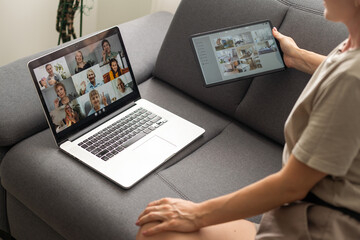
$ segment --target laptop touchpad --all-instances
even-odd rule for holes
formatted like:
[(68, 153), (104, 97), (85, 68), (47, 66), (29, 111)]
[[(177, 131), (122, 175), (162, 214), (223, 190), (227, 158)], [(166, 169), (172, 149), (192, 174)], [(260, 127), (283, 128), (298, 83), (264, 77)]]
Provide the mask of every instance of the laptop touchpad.
[(164, 160), (169, 156), (171, 156), (175, 151), (176, 153), (176, 146), (171, 143), (160, 137), (155, 135), (151, 138), (133, 150), (134, 151), (136, 152), (136, 155), (139, 154), (148, 160), (154, 158), (158, 160), (162, 159)]

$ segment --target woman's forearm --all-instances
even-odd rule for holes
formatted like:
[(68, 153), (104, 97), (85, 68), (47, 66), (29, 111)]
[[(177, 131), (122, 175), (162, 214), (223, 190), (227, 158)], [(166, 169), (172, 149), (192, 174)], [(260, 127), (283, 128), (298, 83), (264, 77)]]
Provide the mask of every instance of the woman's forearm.
[(294, 201), (299, 198), (298, 194), (289, 192), (281, 188), (278, 183), (280, 180), (278, 174), (274, 174), (262, 180), (230, 194), (217, 198), (206, 201), (200, 204), (200, 225), (204, 227), (205, 226), (213, 225), (234, 220), (246, 218), (260, 214), (282, 205), (285, 203)]
[(282, 49), (285, 63), (287, 67), (292, 68), (311, 74), (313, 74), (318, 67), (326, 57), (322, 55), (309, 51), (299, 48), (295, 41), (290, 37), (284, 35), (278, 32), (276, 28), (273, 28), (273, 34), (275, 38), (279, 41), (281, 49)]
[(299, 57), (293, 62), (295, 62), (293, 67), (301, 71), (311, 74), (313, 74), (320, 64), (325, 60), (326, 56), (321, 55), (307, 50), (301, 49), (299, 49), (298, 51), (298, 55)]
[(199, 204), (198, 219), (199, 217), (199, 225), (203, 227), (207, 226), (249, 217), (261, 214), (284, 204), (303, 199), (316, 183), (327, 175), (309, 167), (299, 161), (291, 154), (289, 161), (282, 170), (263, 179), (257, 182), (230, 194), (203, 202)]
[(195, 203), (180, 199), (165, 198), (149, 203), (145, 210), (141, 213), (136, 223), (139, 227), (152, 222), (158, 223), (144, 232), (145, 235), (152, 235), (157, 233), (166, 231), (193, 232), (198, 230), (203, 227), (245, 218), (263, 213), (269, 210), (290, 202), (303, 198), (315, 184), (327, 175), (307, 166), (299, 161), (291, 154), (288, 162), (283, 169), (278, 172), (263, 179), (249, 186), (230, 194), (200, 203)]

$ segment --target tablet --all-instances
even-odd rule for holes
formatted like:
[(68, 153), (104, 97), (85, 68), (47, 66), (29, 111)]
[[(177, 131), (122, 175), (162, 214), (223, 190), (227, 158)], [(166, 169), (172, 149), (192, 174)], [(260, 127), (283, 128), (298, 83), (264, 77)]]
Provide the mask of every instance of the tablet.
[(272, 34), (272, 23), (268, 20), (252, 23), (244, 25), (225, 28), (203, 33), (196, 34), (191, 36), (190, 40), (202, 73), (204, 81), (206, 87), (227, 83), (238, 80), (245, 79), (274, 72), (284, 70), (285, 66), (279, 44)]

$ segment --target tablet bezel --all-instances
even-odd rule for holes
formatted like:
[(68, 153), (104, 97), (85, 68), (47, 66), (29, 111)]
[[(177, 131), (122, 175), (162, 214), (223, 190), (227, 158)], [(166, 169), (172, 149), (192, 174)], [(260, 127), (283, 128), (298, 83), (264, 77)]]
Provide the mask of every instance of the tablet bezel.
[(273, 26), (270, 20), (266, 19), (267, 20), (264, 20), (233, 26), (222, 28), (212, 30), (191, 35), (189, 39), (198, 66), (202, 76), (203, 82), (204, 87), (211, 87), (230, 83), (238, 81), (252, 78), (272, 73), (276, 72), (283, 71), (287, 68), (286, 67), (283, 57), (283, 53), (280, 47), (280, 45), (278, 41), (275, 37), (273, 38), (279, 51), (279, 55), (280, 55), (283, 66), (283, 67), (259, 73), (256, 73), (244, 76), (240, 76), (229, 79), (223, 80), (218, 81), (214, 83), (207, 83), (206, 78), (205, 78), (199, 57), (195, 47), (193, 39), (196, 38), (203, 36), (206, 36), (233, 30), (236, 29), (243, 28), (264, 23), (269, 23), (270, 29), (271, 31), (273, 28)]

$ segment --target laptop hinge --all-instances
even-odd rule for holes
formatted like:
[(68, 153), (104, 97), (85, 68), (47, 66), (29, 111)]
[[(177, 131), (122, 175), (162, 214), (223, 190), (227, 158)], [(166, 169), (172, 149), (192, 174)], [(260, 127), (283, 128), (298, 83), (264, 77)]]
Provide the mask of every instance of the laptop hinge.
[(101, 125), (118, 115), (130, 108), (136, 105), (136, 103), (135, 102), (131, 102), (131, 103), (123, 107), (112, 113), (100, 120), (90, 126), (85, 128), (77, 133), (68, 138), (66, 141), (73, 141), (84, 135), (90, 131)]

